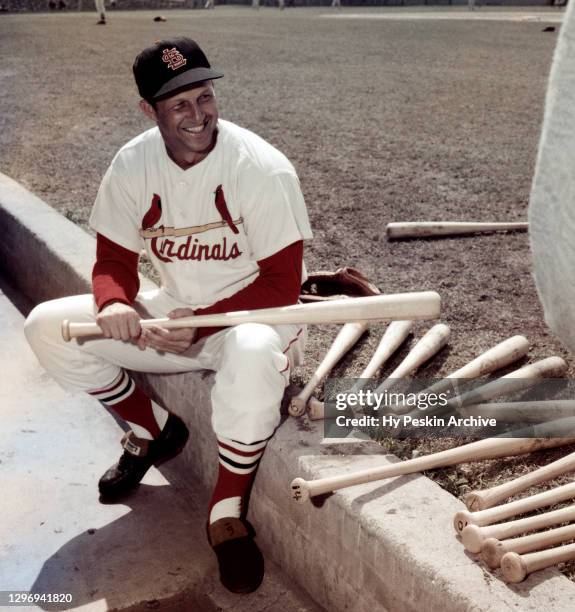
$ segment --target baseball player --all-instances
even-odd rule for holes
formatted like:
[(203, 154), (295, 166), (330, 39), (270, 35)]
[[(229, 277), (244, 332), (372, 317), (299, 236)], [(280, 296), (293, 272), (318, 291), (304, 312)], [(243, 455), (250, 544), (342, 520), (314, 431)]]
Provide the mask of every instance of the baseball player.
[(105, 0), (95, 0), (95, 4), (96, 10), (99, 15), (99, 21), (96, 23), (99, 25), (105, 25), (106, 23)]
[[(150, 400), (129, 375), (128, 370), (162, 373), (209, 370), (216, 371), (212, 396), (212, 423), (219, 445), (219, 473), (208, 511), (208, 539), (218, 558), (221, 582), (233, 593), (255, 591), (263, 577), (263, 558), (254, 540), (255, 532), (246, 519), (246, 500), (265, 447), (280, 421), (280, 403), (293, 366), (301, 363), (306, 333), (302, 326), (246, 324), (224, 329), (141, 329), (140, 316), (174, 317), (296, 304), (304, 277), (303, 242), (312, 236), (297, 174), (287, 158), (257, 135), (219, 118), (213, 81), (224, 75), (211, 67), (200, 47), (188, 37), (157, 42), (137, 55), (133, 68), (144, 114), (157, 125), (121, 147), (103, 178), (89, 222), (97, 233), (97, 256), (93, 271), (93, 295), (73, 296), (41, 304), (30, 313), (25, 329), (27, 337), (41, 364), (66, 388), (88, 392), (127, 422), (131, 430), (123, 438), (123, 455), (99, 480), (102, 501), (115, 501), (134, 491), (149, 467), (179, 454), (189, 435), (183, 422)], [(62, 318), (80, 321), (97, 321), (105, 338), (64, 344), (59, 329)], [(139, 293), (138, 254), (144, 248), (162, 280), (160, 290)]]

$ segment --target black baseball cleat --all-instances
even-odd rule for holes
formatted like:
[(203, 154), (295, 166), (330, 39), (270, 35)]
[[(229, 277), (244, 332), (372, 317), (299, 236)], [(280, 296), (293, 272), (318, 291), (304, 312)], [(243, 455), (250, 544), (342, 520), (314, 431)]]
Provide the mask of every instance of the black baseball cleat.
[(186, 444), (189, 434), (188, 430), (182, 420), (174, 414), (170, 414), (163, 429), (156, 440), (147, 440), (139, 438), (131, 431), (127, 432), (122, 439), (124, 451), (118, 462), (104, 473), (98, 484), (100, 495), (100, 501), (104, 503), (112, 501), (116, 501), (136, 488), (145, 474), (152, 465), (158, 466), (179, 454)]
[(208, 540), (216, 555), (218, 561), (221, 584), (233, 593), (247, 594), (254, 591), (261, 585), (264, 575), (264, 560), (262, 554), (254, 540), (255, 532), (251, 524), (247, 521), (239, 518), (229, 517), (217, 520), (207, 527), (208, 535)]
[(256, 534), (254, 529), (248, 521), (233, 517), (220, 519), (208, 526), (208, 540), (216, 555), (220, 572), (220, 581), (231, 593), (251, 593), (259, 587), (264, 577), (264, 559), (260, 550), (254, 540)]

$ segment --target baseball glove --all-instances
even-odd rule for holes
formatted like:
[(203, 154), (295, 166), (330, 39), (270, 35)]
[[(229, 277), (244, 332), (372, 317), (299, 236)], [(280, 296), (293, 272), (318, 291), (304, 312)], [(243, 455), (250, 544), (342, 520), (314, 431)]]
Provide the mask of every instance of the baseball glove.
[(303, 302), (317, 301), (344, 298), (345, 297), (355, 297), (376, 295), (382, 292), (360, 272), (356, 269), (351, 267), (338, 268), (335, 272), (321, 271), (309, 274), (307, 280), (302, 284), (300, 299)]

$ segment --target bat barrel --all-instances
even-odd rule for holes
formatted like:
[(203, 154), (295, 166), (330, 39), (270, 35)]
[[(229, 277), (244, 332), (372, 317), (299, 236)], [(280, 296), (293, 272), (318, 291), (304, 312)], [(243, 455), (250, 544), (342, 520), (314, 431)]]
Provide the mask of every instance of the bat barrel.
[[(453, 404), (458, 407), (456, 396), (461, 395), (460, 385), (467, 380), (475, 379), (489, 373), (506, 366), (524, 356), (529, 351), (529, 342), (524, 336), (516, 335), (505, 340), (489, 349), (461, 368), (419, 393), (422, 396), (433, 393), (437, 394), (449, 391), (453, 396)], [(419, 416), (419, 411), (412, 411), (409, 416)], [(438, 409), (431, 412), (438, 413)]]
[(528, 230), (528, 223), (524, 222), (402, 222), (398, 223), (389, 223), (386, 227), (387, 239), (416, 238), (464, 235), (486, 232), (515, 230), (524, 231)]
[[(382, 394), (390, 389), (399, 383), (399, 379), (412, 375), (421, 365), (427, 361), (440, 350), (448, 341), (450, 334), (450, 327), (444, 324), (438, 323), (431, 328), (417, 343), (403, 360), (375, 391), (376, 394)], [(408, 412), (412, 408), (401, 405), (399, 405), (393, 408), (395, 413)]]
[[(408, 293), (371, 296), (294, 305), (282, 307), (230, 312), (226, 313), (176, 319), (165, 319), (145, 320), (141, 322), (142, 326), (160, 325), (166, 328), (232, 326), (247, 323), (258, 323), (271, 325), (292, 324), (346, 323), (352, 321), (376, 321), (380, 320), (413, 319), (422, 320), (439, 318), (441, 303), (439, 294), (433, 291)], [(96, 323), (70, 323), (66, 327), (65, 339), (79, 336), (100, 335), (101, 331)]]
[(354, 386), (353, 391), (357, 392), (364, 386), (365, 380), (373, 377), (377, 371), (401, 345), (410, 332), (413, 325), (413, 321), (407, 320), (392, 321), (383, 336), (378, 347), (364, 371), (360, 374), (358, 382)]
[(495, 418), (499, 421), (529, 423), (539, 423), (575, 416), (575, 400), (563, 400), (546, 400), (480, 403), (458, 409), (463, 416), (482, 416), (486, 418)]
[(541, 378), (560, 376), (566, 371), (568, 367), (565, 361), (556, 355), (525, 366), (503, 377), (485, 384), (452, 399), (447, 404), (456, 409), (472, 404), (478, 404), (503, 394), (510, 394), (539, 384)]

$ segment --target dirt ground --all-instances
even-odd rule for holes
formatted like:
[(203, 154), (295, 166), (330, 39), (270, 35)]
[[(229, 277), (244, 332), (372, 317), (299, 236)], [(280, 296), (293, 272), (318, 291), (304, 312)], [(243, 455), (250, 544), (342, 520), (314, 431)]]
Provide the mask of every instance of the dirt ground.
[[(546, 84), (557, 33), (543, 32), (544, 22), (330, 19), (331, 11), (315, 9), (259, 10), (224, 8), (209, 12), (170, 12), (166, 23), (153, 23), (153, 12), (113, 12), (109, 27), (95, 27), (93, 13), (10, 15), (0, 17), (0, 50), (4, 59), (0, 77), (0, 170), (22, 183), (74, 221), (84, 225), (102, 175), (119, 146), (150, 125), (136, 108), (138, 97), (131, 79), (131, 60), (142, 46), (164, 35), (183, 33), (196, 37), (227, 76), (217, 84), (222, 116), (259, 133), (287, 154), (299, 172), (315, 236), (305, 253), (308, 269), (333, 269), (344, 264), (359, 267), (385, 292), (436, 289), (443, 297), (443, 321), (453, 328), (449, 347), (425, 370), (425, 376), (444, 375), (456, 369), (487, 348), (512, 334), (523, 333), (532, 341), (531, 360), (554, 354), (567, 355), (545, 327), (532, 278), (527, 234), (517, 234), (389, 243), (384, 234), (386, 222), (408, 220), (525, 220), (542, 117)], [(352, 376), (362, 371), (385, 326), (376, 325), (340, 371)], [(312, 334), (307, 368), (312, 368), (337, 330), (331, 328)], [(419, 324), (417, 333), (430, 325)]]
[[(385, 292), (436, 290), (442, 295), (442, 321), (453, 329), (449, 345), (420, 374), (427, 378), (448, 375), (491, 346), (514, 334), (525, 334), (531, 342), (530, 361), (557, 354), (567, 359), (572, 377), (575, 362), (546, 328), (532, 278), (528, 235), (523, 233), (388, 243), (384, 226), (391, 221), (435, 220), (520, 221), (525, 219), (541, 126), (547, 80), (558, 32), (544, 32), (545, 20), (341, 19), (328, 9), (259, 10), (225, 7), (210, 11), (167, 11), (165, 24), (153, 22), (153, 11), (111, 13), (108, 27), (95, 26), (95, 13), (0, 15), (0, 170), (16, 179), (74, 221), (84, 226), (102, 175), (118, 147), (150, 125), (137, 109), (138, 97), (131, 78), (131, 61), (142, 47), (165, 35), (186, 34), (199, 40), (212, 62), (227, 75), (217, 85), (221, 116), (253, 130), (282, 150), (292, 161), (299, 173), (315, 236), (305, 253), (308, 270), (333, 269), (347, 264), (359, 268)], [(453, 494), (491, 483), (527, 464), (489, 461), (471, 471), (445, 470), (437, 477)], [(386, 326), (375, 324), (334, 374), (357, 377), (369, 360)], [(338, 331), (334, 326), (311, 329), (307, 365), (294, 373), (294, 383), (305, 383)], [(352, 9), (346, 13), (409, 14), (417, 9)], [(390, 370), (407, 353), (408, 343), (383, 373)], [(414, 337), (420, 336), (431, 324), (417, 324)], [(400, 455), (412, 450), (395, 446)]]

